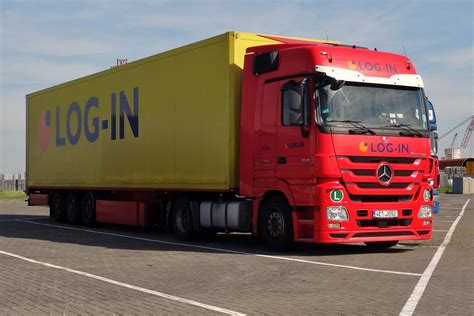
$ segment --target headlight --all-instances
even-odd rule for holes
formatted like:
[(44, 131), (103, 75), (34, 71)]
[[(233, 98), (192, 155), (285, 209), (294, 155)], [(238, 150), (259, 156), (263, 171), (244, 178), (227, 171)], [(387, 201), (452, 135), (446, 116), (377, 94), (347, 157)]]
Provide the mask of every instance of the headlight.
[(326, 209), (326, 215), (328, 220), (335, 221), (348, 221), (349, 217), (348, 213), (346, 208), (342, 206), (328, 206)]
[(424, 205), (420, 207), (418, 214), (418, 218), (431, 218), (432, 216), (432, 206)]

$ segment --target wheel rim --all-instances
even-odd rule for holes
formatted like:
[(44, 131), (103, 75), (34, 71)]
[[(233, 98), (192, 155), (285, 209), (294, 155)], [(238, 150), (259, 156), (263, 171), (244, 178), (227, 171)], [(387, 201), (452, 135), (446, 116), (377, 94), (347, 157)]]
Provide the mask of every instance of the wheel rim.
[(53, 213), (54, 217), (55, 217), (59, 216), (61, 204), (60, 200), (57, 196), (54, 201), (54, 208)]
[(68, 219), (73, 219), (73, 218), (75, 215), (75, 202), (74, 200), (70, 200), (68, 204), (67, 209)]
[(283, 215), (279, 210), (273, 210), (268, 217), (267, 222), (267, 228), (268, 232), (271, 237), (276, 238), (282, 236), (284, 232), (285, 227)]
[(85, 216), (87, 219), (91, 219), (92, 217), (92, 209), (90, 200), (87, 200), (87, 201), (85, 205), (84, 211)]
[(177, 211), (177, 216), (176, 220), (178, 229), (183, 232), (186, 232), (189, 228), (189, 216), (188, 211), (186, 207), (183, 207), (183, 208)]

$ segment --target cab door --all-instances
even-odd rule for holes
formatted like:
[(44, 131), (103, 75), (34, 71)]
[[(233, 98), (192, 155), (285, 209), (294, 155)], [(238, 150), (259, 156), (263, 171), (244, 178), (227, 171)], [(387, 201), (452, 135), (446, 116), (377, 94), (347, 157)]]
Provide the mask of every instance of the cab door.
[(256, 112), (255, 117), (256, 145), (255, 150), (256, 153), (254, 161), (255, 179), (255, 186), (265, 186), (264, 182), (266, 181), (275, 179), (276, 169), (276, 159), (277, 145), (276, 141), (277, 137), (277, 121), (279, 98), (279, 82), (264, 83), (257, 96)]
[(312, 153), (314, 150), (314, 132), (310, 128), (311, 113), (310, 106), (311, 94), (309, 80), (303, 77), (295, 79), (280, 81), (279, 105), (279, 117), (277, 125), (277, 152), (276, 156), (277, 168), (277, 177), (286, 181), (290, 184), (300, 184), (307, 183), (308, 180), (312, 181), (313, 177), (312, 167)]

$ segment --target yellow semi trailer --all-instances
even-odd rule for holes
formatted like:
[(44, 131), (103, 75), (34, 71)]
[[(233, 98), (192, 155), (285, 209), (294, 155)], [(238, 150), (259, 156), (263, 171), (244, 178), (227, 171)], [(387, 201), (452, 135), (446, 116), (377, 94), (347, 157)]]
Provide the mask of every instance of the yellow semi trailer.
[(245, 51), (248, 47), (279, 43), (274, 40), (249, 33), (228, 32), (224, 34), (92, 75), (30, 94), (26, 96), (27, 119), (27, 185), (29, 189), (41, 188), (162, 189), (193, 189), (230, 190), (236, 187), (238, 180), (238, 138), (241, 80)]

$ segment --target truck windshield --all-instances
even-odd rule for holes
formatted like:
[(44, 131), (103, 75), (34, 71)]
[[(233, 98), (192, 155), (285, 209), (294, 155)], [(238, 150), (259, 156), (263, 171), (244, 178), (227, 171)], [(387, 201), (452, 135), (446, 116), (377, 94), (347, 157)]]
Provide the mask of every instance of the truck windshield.
[(324, 124), (329, 126), (346, 125), (351, 122), (356, 122), (368, 128), (408, 128), (418, 130), (427, 130), (427, 118), (425, 110), (423, 93), (420, 88), (390, 86), (384, 85), (373, 85), (347, 82), (344, 86), (337, 90), (331, 90), (329, 85), (322, 85), (316, 86), (315, 92), (316, 104), (319, 104), (320, 115)]

